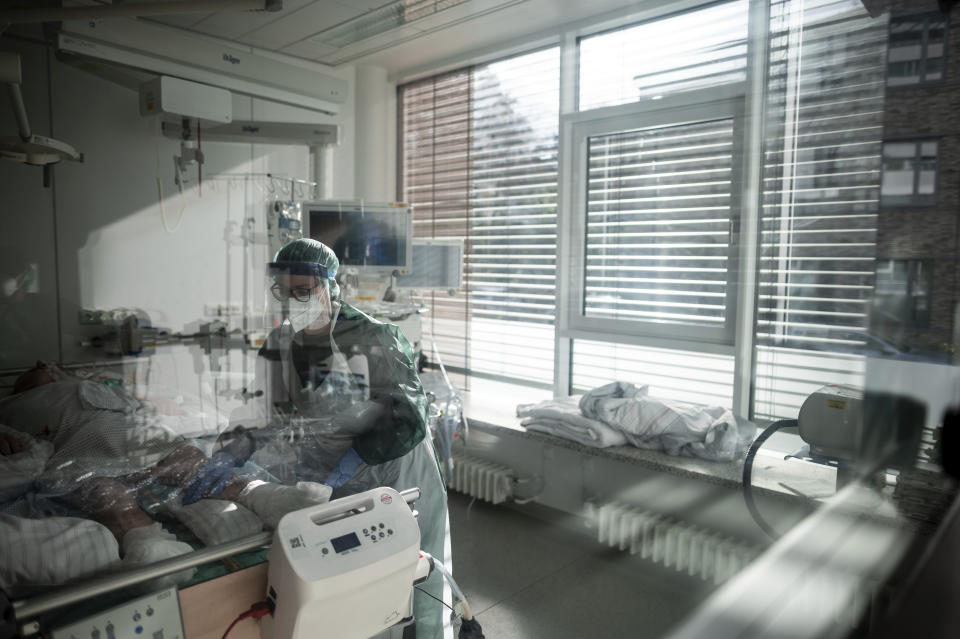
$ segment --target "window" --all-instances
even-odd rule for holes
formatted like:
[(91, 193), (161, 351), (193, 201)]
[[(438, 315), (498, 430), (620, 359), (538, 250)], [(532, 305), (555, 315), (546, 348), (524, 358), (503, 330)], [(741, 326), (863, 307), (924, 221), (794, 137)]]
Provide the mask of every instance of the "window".
[(748, 0), (737, 0), (645, 22), (583, 38), (579, 41), (579, 109), (584, 110), (630, 103), (647, 99), (658, 99), (674, 93), (744, 82), (746, 78)]
[(938, 148), (938, 141), (918, 141), (888, 142), (883, 144), (883, 174), (881, 188), (881, 204), (886, 207), (907, 206), (931, 206), (936, 204), (936, 183)]
[(863, 384), (863, 339), (849, 336), (864, 336), (873, 286), (881, 163), (887, 24), (869, 17), (862, 4), (836, 0), (819, 1), (783, 0), (771, 3), (761, 247), (757, 317), (755, 390), (753, 400), (754, 416), (761, 419), (795, 418), (802, 400), (825, 383)]
[(570, 338), (570, 386), (580, 391), (616, 378), (646, 384), (662, 397), (733, 406), (740, 213), (743, 199), (744, 98), (747, 69), (748, 1), (736, 0), (680, 12), (579, 39), (578, 44), (578, 113), (564, 116), (563, 134), (568, 153), (564, 176), (573, 186), (568, 198), (571, 245), (566, 255), (561, 336)]
[(944, 76), (944, 68), (946, 53), (947, 18), (940, 12), (926, 14), (891, 17), (890, 22), (887, 76), (887, 85), (893, 87), (913, 85), (942, 80)]
[(735, 258), (737, 206), (741, 184), (742, 97), (710, 102), (711, 92), (701, 91), (665, 99), (657, 109), (630, 107), (625, 115), (596, 118), (584, 113), (572, 120), (571, 133), (575, 175), (573, 243), (585, 247), (581, 255), (570, 255), (572, 289), (568, 324), (571, 329), (618, 337), (643, 335), (686, 342), (732, 343), (736, 279)]
[(424, 321), (427, 332), (435, 337), (446, 365), (458, 372), (549, 387), (553, 383), (555, 291), (557, 172), (559, 93), (559, 49), (555, 47), (403, 85), (399, 90), (402, 134), (402, 198), (414, 205), (414, 236), (432, 238), (451, 237), (465, 240), (465, 289), (454, 298), (442, 293), (428, 293), (431, 312)]
[[(883, 126), (889, 28), (886, 17), (871, 19), (862, 4), (848, 0), (774, 0), (770, 5), (763, 139), (748, 133), (746, 110), (749, 2), (737, 0), (668, 15), (577, 39), (577, 111), (562, 116), (562, 176), (558, 182), (559, 48), (553, 48), (403, 86), (403, 198), (415, 204), (415, 232), (422, 237), (464, 237), (467, 246), (466, 291), (456, 298), (434, 296), (430, 325), (459, 368), (470, 373), (546, 385), (553, 369), (557, 391), (582, 390), (617, 376), (647, 384), (646, 372), (663, 380), (663, 396), (730, 403), (760, 419), (794, 417), (804, 397), (826, 383), (862, 383), (868, 312), (874, 287), (877, 220), (884, 174)], [(740, 264), (746, 207), (761, 207), (748, 232), (760, 237), (758, 262)], [(761, 162), (761, 198), (747, 201), (747, 161)], [(563, 277), (557, 275), (557, 184), (564, 188), (560, 243)], [(756, 293), (756, 331), (736, 314)], [(740, 291), (742, 268), (757, 269), (756, 291)], [(926, 195), (930, 176), (917, 169), (916, 195)], [(911, 163), (929, 165), (928, 147), (915, 147)], [(681, 31), (688, 38), (663, 37)], [(696, 356), (709, 364), (698, 370)]]
[(930, 260), (887, 260), (878, 260), (876, 268), (876, 282), (871, 323), (878, 327), (909, 328), (925, 328), (929, 325), (931, 312), (932, 264)]

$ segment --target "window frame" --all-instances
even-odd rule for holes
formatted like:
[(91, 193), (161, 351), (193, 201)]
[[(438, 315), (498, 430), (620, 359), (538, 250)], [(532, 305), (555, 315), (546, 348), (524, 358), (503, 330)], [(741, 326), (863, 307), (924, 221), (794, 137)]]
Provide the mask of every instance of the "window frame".
[[(929, 257), (923, 258), (878, 257), (876, 261), (876, 281), (880, 280), (880, 266), (888, 262), (892, 268), (897, 264), (904, 264), (907, 273), (905, 298), (909, 301), (909, 317), (902, 317), (892, 321), (874, 318), (875, 324), (894, 326), (901, 329), (912, 330), (924, 330), (929, 328), (932, 318), (932, 302), (934, 286), (935, 260)], [(922, 283), (925, 287), (928, 306), (922, 317), (917, 317), (916, 301), (914, 292)], [(875, 293), (874, 304), (878, 303), (881, 294)], [(917, 267), (924, 271), (918, 275)]]
[[(885, 73), (885, 86), (887, 90), (897, 90), (941, 84), (946, 81), (947, 65), (949, 54), (949, 39), (950, 23), (949, 16), (938, 11), (920, 11), (889, 16)], [(891, 52), (890, 37), (895, 22), (908, 20), (923, 21), (921, 56), (918, 60), (920, 66), (919, 75), (921, 79), (917, 82), (894, 84), (890, 84), (890, 56)], [(930, 80), (925, 78), (927, 71), (930, 23), (932, 19), (942, 19), (944, 24), (943, 54), (940, 58), (945, 62), (940, 78)]]
[[(884, 209), (915, 208), (929, 208), (936, 207), (939, 194), (939, 172), (941, 141), (939, 137), (911, 137), (909, 138), (892, 138), (883, 140), (881, 148), (881, 170), (879, 200), (879, 208)], [(884, 195), (883, 191), (884, 177), (887, 172), (885, 161), (885, 149), (888, 144), (914, 144), (913, 192), (909, 195), (903, 196)], [(927, 194), (922, 194), (918, 192), (921, 170), (920, 165), (922, 158), (922, 145), (931, 142), (936, 144), (936, 151), (934, 173), (933, 193)]]
[[(559, 338), (582, 339), (727, 354), (734, 354), (735, 346), (740, 283), (740, 256), (743, 204), (749, 196), (747, 189), (747, 165), (749, 158), (746, 152), (745, 83), (674, 94), (661, 99), (571, 113), (561, 117), (560, 161), (561, 181), (558, 233), (568, 243), (558, 247), (562, 252), (558, 257), (558, 290), (557, 329)], [(571, 250), (586, 244), (587, 140), (592, 136), (651, 127), (703, 122), (729, 118), (734, 122), (730, 230), (725, 318), (722, 327), (707, 327), (638, 320), (591, 318), (584, 314), (586, 257), (583, 250)]]

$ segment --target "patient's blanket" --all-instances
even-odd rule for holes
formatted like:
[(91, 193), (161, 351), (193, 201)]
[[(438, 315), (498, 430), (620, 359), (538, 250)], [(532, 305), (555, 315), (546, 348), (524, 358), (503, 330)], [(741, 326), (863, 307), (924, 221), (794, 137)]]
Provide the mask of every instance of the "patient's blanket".
[(639, 388), (630, 383), (614, 382), (589, 392), (580, 399), (579, 406), (584, 416), (601, 421), (622, 433), (631, 444), (641, 448), (659, 450), (672, 454), (721, 461), (732, 461), (740, 451), (742, 446), (738, 423), (732, 412), (721, 407), (698, 406), (650, 397), (645, 386)]
[(36, 489), (43, 494), (61, 494), (73, 490), (77, 481), (94, 476), (119, 476), (139, 471), (160, 461), (185, 441), (164, 424), (163, 420), (120, 389), (91, 381), (64, 380), (43, 385), (0, 400), (0, 423), (52, 444), (53, 450), (42, 472), (36, 478)]
[(522, 404), (517, 407), (517, 415), (522, 418), (521, 424), (529, 430), (542, 432), (578, 442), (585, 445), (600, 448), (627, 444), (627, 438), (620, 432), (600, 421), (586, 417), (582, 414), (575, 398), (564, 399), (548, 400), (533, 404)]
[(51, 586), (91, 577), (120, 566), (119, 548), (116, 540), (107, 528), (93, 521), (68, 517), (56, 517), (41, 519), (30, 519), (0, 514), (0, 580), (0, 587), (9, 594), (25, 595), (46, 591)]

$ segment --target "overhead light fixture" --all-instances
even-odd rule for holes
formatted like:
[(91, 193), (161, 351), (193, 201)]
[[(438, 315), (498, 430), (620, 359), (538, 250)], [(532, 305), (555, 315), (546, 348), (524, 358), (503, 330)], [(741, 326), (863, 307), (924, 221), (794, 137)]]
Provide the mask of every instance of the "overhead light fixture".
[(33, 133), (30, 126), (21, 90), (22, 73), (19, 54), (10, 52), (0, 52), (0, 84), (5, 84), (8, 88), (12, 107), (18, 130), (18, 137), (0, 137), (0, 158), (44, 167), (44, 185), (49, 187), (50, 181), (49, 165), (65, 159), (83, 162), (83, 155), (67, 143), (51, 138)]
[(387, 32), (399, 27), (411, 24), (445, 10), (465, 3), (470, 0), (399, 0), (370, 11), (325, 30), (310, 38), (311, 42), (337, 48), (342, 48)]

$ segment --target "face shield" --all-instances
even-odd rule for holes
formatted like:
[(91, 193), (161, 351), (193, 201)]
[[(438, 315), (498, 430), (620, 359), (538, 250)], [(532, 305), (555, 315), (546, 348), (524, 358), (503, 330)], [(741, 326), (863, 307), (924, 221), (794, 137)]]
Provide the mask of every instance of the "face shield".
[(266, 293), (265, 300), (266, 322), (268, 328), (278, 328), (287, 323), (294, 333), (319, 334), (327, 333), (334, 317), (334, 306), (332, 302), (328, 271), (325, 266), (313, 263), (293, 262), (272, 262), (267, 265), (265, 289)]

